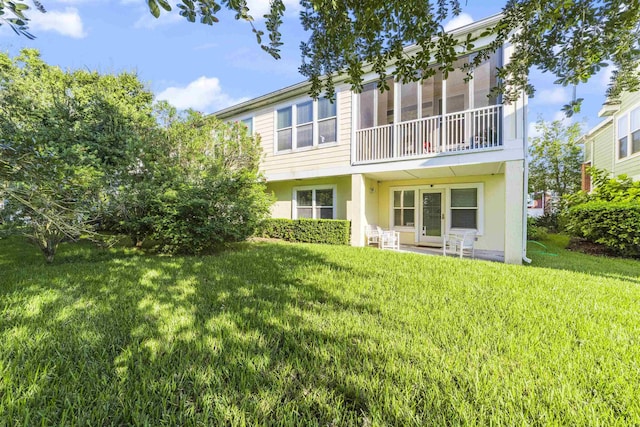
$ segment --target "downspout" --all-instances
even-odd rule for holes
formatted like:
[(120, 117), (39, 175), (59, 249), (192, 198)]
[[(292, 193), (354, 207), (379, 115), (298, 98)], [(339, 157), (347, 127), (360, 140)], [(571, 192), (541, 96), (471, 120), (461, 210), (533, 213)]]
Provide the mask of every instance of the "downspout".
[(528, 105), (526, 94), (523, 89), (523, 156), (524, 161), (523, 176), (523, 238), (522, 259), (525, 263), (529, 264), (533, 261), (527, 257), (527, 222), (528, 212), (527, 199), (526, 195), (528, 194), (528, 141)]

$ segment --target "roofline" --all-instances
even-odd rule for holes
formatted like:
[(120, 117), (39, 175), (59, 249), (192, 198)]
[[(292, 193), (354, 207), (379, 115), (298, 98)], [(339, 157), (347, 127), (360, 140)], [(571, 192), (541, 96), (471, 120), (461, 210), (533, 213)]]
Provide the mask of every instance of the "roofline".
[(586, 141), (586, 139), (594, 135), (594, 134), (613, 122), (613, 116), (610, 116), (605, 119), (592, 128), (586, 133), (581, 137), (579, 141)]
[[(289, 98), (308, 93), (311, 85), (311, 83), (307, 80), (286, 87), (231, 106), (220, 110), (211, 114), (212, 116), (216, 116), (223, 119), (272, 104), (284, 99)], [(455, 29), (450, 32), (453, 36), (470, 33), (481, 29), (486, 28), (499, 22), (503, 15), (501, 12)], [(420, 50), (420, 47), (416, 45), (410, 45), (404, 49), (408, 54), (412, 54)], [(340, 77), (337, 82), (343, 82), (347, 77)]]

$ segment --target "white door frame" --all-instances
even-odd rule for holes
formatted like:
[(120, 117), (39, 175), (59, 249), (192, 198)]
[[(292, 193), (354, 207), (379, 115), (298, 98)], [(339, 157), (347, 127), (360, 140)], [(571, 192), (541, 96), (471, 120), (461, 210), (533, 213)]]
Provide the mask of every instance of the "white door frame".
[[(442, 246), (442, 237), (445, 231), (445, 205), (446, 207), (445, 200), (446, 192), (444, 188), (419, 188), (419, 206), (417, 230), (417, 240), (419, 244), (437, 246)], [(441, 194), (440, 213), (440, 236), (427, 236), (423, 235), (424, 213), (423, 205), (424, 201), (423, 194), (436, 193)]]

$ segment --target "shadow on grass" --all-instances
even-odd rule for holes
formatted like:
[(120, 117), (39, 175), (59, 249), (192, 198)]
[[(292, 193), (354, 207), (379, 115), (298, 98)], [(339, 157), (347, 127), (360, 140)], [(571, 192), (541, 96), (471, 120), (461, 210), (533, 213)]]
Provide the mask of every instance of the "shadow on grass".
[(550, 235), (548, 239), (542, 242), (546, 246), (546, 250), (541, 251), (538, 245), (529, 245), (528, 254), (533, 261), (531, 266), (572, 271), (606, 278), (623, 280), (634, 283), (640, 284), (640, 260), (603, 256), (592, 255), (566, 249), (569, 242), (569, 237), (564, 235)]
[(379, 316), (376, 308), (324, 290), (314, 284), (318, 280), (331, 280), (331, 275), (352, 274), (348, 269), (298, 245), (263, 245), (239, 246), (235, 251), (207, 257), (141, 257), (132, 252), (117, 250), (96, 250), (81, 244), (63, 247), (54, 266), (35, 265), (33, 257), (23, 257), (23, 249), (1, 255), (0, 306), (4, 319), (0, 327), (4, 376), (0, 389), (2, 418), (20, 423), (66, 424), (72, 421), (81, 424), (245, 424), (367, 424), (374, 416), (392, 423), (406, 424), (429, 412), (428, 404), (412, 413), (395, 412), (392, 402), (381, 397), (380, 383), (394, 380), (378, 368), (387, 366), (387, 351), (373, 337), (351, 332), (349, 321), (363, 313)]

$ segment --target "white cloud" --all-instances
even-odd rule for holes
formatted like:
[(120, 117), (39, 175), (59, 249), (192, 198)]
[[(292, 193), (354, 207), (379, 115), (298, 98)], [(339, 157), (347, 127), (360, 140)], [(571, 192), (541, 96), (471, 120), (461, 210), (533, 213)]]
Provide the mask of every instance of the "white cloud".
[(535, 138), (540, 136), (542, 134), (541, 133), (536, 127), (536, 122), (529, 122), (528, 126), (528, 130), (527, 134), (529, 138)]
[(611, 78), (613, 74), (613, 73), (616, 69), (616, 67), (609, 65), (600, 71), (600, 82), (603, 87), (606, 88), (609, 86)]
[(169, 25), (185, 20), (186, 19), (182, 17), (175, 11), (168, 12), (161, 10), (160, 17), (156, 18), (145, 8), (140, 17), (134, 24), (134, 28), (139, 29), (152, 29), (160, 26)]
[(207, 113), (222, 109), (227, 107), (247, 100), (247, 98), (234, 99), (229, 95), (223, 92), (218, 78), (202, 76), (183, 87), (168, 87), (156, 96), (157, 100), (166, 100), (178, 109), (185, 109), (190, 108)]
[(83, 28), (82, 20), (76, 8), (67, 7), (64, 11), (48, 11), (45, 13), (32, 13), (29, 25), (33, 33), (41, 31), (51, 31), (56, 32), (62, 35), (74, 38), (83, 38), (87, 35)]
[(568, 126), (573, 123), (573, 118), (571, 117), (567, 117), (564, 111), (558, 111), (554, 113), (553, 121), (560, 121), (562, 122), (564, 126)]
[(261, 75), (276, 74), (302, 80), (305, 78), (297, 71), (300, 64), (299, 60), (295, 60), (290, 58), (283, 58), (276, 60), (256, 46), (251, 46), (237, 49), (225, 56), (226, 63), (235, 68), (250, 70), (258, 71)]
[(220, 47), (218, 43), (206, 43), (204, 44), (193, 47), (193, 50), (206, 50)]
[[(263, 16), (269, 12), (270, 8), (270, 4), (269, 0), (247, 0), (247, 6), (249, 9), (249, 14), (257, 21), (263, 19)], [(300, 10), (300, 6), (298, 0), (283, 0), (286, 10), (287, 15), (293, 12), (297, 12), (296, 13)]]
[[(573, 122), (573, 118), (568, 118), (563, 111), (556, 111), (553, 115), (552, 120), (543, 120), (548, 125), (554, 121), (560, 121), (564, 127), (571, 125)], [(535, 138), (541, 136), (542, 132), (537, 129), (536, 126), (539, 120), (535, 121), (530, 121), (528, 125), (528, 129), (527, 134), (529, 138)], [(539, 119), (543, 118), (539, 116)]]
[(444, 25), (444, 30), (447, 32), (464, 26), (474, 22), (472, 16), (466, 13), (462, 13), (455, 17), (446, 23)]
[(536, 92), (535, 96), (531, 101), (539, 105), (563, 105), (569, 103), (571, 100), (571, 95), (568, 90), (564, 87), (555, 87), (552, 89), (544, 89), (540, 91)]

